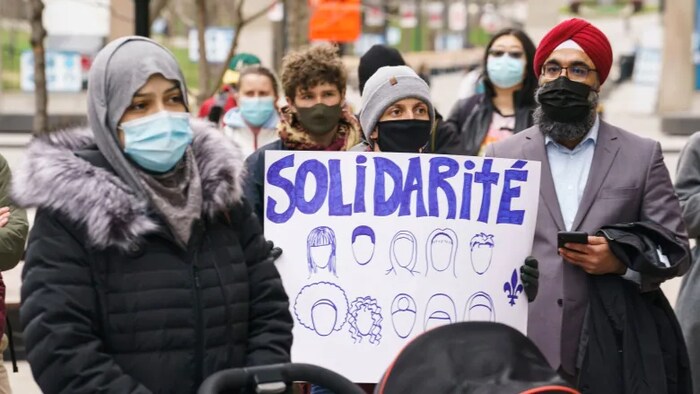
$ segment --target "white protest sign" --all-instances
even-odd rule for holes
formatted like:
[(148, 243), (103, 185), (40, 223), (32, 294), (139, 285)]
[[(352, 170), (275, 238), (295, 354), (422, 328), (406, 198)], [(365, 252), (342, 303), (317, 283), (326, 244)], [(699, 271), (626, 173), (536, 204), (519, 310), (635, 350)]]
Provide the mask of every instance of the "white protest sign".
[(527, 300), (519, 275), (519, 269), (532, 247), (539, 195), (540, 163), (506, 159), (410, 154), (266, 151), (265, 236), (285, 251), (276, 263), (290, 300), (290, 308), (294, 320), (292, 360), (320, 365), (340, 373), (355, 382), (376, 383), (401, 349), (414, 337), (436, 326), (462, 321), (484, 320), (502, 322), (525, 333), (527, 324)]

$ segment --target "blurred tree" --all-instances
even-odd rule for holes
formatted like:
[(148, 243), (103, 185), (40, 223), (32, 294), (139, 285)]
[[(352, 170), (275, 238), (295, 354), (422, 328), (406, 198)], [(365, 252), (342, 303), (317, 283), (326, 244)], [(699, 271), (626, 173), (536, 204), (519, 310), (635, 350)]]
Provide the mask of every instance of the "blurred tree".
[(34, 129), (34, 133), (43, 133), (48, 132), (48, 118), (47, 114), (48, 98), (46, 82), (45, 65), (45, 55), (44, 40), (47, 34), (43, 24), (43, 15), (44, 5), (42, 0), (26, 0), (29, 7), (29, 11), (31, 30), (31, 44), (34, 57), (35, 106)]
[(248, 16), (243, 16), (243, 10), (246, 0), (227, 0), (222, 4), (232, 10), (232, 23), (229, 25), (234, 29), (235, 33), (232, 43), (225, 60), (214, 74), (214, 78), (212, 80), (209, 70), (209, 65), (205, 59), (206, 50), (204, 36), (204, 31), (207, 23), (205, 0), (197, 0), (197, 22), (200, 58), (199, 65), (200, 72), (198, 101), (201, 103), (207, 98), (215, 94), (221, 86), (221, 82), (231, 60), (236, 52), (243, 28), (260, 17), (264, 16), (275, 4), (277, 0), (256, 1), (256, 4), (265, 4), (259, 10)]

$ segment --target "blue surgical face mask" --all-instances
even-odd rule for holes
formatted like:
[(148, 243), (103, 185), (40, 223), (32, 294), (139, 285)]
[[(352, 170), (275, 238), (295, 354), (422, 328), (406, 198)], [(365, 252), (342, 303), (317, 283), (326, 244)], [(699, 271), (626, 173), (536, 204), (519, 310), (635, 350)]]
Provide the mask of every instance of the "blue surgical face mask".
[(186, 112), (176, 112), (162, 111), (155, 114), (123, 123), (119, 126), (124, 134), (124, 152), (129, 158), (141, 167), (152, 172), (161, 173), (169, 171), (180, 161), (193, 138), (193, 134), (190, 124), (190, 114)]
[(511, 88), (522, 82), (524, 74), (524, 61), (521, 59), (515, 59), (506, 54), (499, 57), (489, 56), (487, 60), (487, 72), (489, 80), (496, 86), (505, 89)]
[(270, 96), (265, 97), (258, 97), (254, 98), (244, 97), (240, 98), (238, 104), (241, 115), (246, 122), (251, 125), (257, 127), (262, 126), (267, 121), (268, 121), (275, 111), (274, 98)]

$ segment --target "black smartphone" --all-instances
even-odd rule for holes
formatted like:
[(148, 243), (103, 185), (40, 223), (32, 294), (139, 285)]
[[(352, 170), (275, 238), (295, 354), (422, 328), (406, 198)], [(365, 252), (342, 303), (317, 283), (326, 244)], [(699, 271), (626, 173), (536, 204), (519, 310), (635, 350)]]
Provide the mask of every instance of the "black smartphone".
[(570, 243), (587, 244), (588, 242), (588, 234), (585, 232), (573, 232), (559, 231), (557, 235), (558, 248), (564, 248), (566, 243)]

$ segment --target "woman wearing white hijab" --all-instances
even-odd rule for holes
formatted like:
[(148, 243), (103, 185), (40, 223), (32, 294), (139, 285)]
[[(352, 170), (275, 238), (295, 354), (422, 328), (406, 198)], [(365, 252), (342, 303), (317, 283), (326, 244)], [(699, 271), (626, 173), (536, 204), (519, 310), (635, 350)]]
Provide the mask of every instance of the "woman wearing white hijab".
[(189, 118), (183, 75), (171, 53), (152, 40), (130, 36), (110, 43), (97, 55), (89, 76), (88, 128), (57, 132), (35, 139), (29, 146), (26, 163), (14, 180), (14, 199), (23, 206), (37, 208), (36, 220), (30, 236), (23, 276), (21, 315), (29, 361), (35, 378), (44, 393), (151, 393), (194, 393), (205, 377), (221, 369), (289, 361), (292, 322), (285, 293), (259, 225), (242, 195), (240, 179), (243, 162), (241, 151), (214, 128)]

